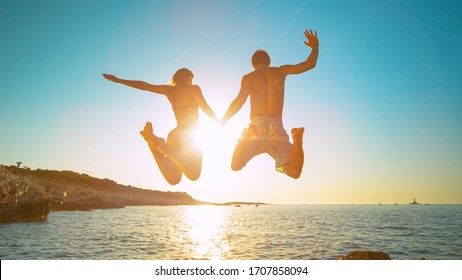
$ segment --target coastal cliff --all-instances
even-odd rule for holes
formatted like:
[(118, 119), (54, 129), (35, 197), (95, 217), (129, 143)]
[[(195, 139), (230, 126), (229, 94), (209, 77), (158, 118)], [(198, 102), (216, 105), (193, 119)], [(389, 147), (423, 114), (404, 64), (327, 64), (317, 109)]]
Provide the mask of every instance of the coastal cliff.
[(86, 211), (93, 209), (116, 208), (139, 205), (196, 205), (205, 203), (196, 200), (186, 193), (182, 192), (165, 192), (138, 188), (119, 184), (109, 179), (101, 179), (70, 171), (63, 171), (20, 168), (16, 166), (6, 166), (0, 165), (0, 222), (38, 218), (45, 219), (49, 211), (75, 210)]
[(46, 219), (50, 209), (50, 202), (47, 198), (38, 199), (34, 186), (28, 179), (22, 176), (18, 176), (0, 166), (0, 222), (9, 222), (21, 220), (27, 220)]

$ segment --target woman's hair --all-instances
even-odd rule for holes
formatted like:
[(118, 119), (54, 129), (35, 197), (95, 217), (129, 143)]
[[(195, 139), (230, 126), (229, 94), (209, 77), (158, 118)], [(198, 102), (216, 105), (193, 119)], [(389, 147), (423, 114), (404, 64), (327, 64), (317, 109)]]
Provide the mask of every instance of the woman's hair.
[(178, 70), (177, 70), (173, 76), (170, 83), (171, 86), (182, 85), (190, 85), (192, 84), (192, 80), (194, 77), (194, 76), (193, 72), (186, 68), (182, 68)]
[(271, 61), (270, 62), (270, 58), (267, 52), (263, 50), (259, 49), (253, 55), (251, 61), (252, 61), (252, 65), (255, 67), (259, 65), (262, 65), (269, 66)]

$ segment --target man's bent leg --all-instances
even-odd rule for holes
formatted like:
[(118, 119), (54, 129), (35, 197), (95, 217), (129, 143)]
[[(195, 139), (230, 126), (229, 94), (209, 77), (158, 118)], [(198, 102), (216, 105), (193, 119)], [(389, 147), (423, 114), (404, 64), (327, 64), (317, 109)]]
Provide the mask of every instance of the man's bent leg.
[(248, 155), (248, 145), (249, 145), (248, 141), (244, 140), (240, 140), (237, 144), (234, 150), (234, 151), (231, 164), (231, 169), (234, 171), (238, 171), (245, 167), (248, 162), (254, 156), (252, 155)]
[(303, 143), (303, 139), (304, 127), (300, 128), (296, 128), (292, 129), (291, 134), (292, 134), (293, 142), (292, 148), (289, 157), (289, 163), (283, 166), (284, 173), (290, 177), (297, 179), (300, 177), (304, 163), (304, 153), (302, 145)]

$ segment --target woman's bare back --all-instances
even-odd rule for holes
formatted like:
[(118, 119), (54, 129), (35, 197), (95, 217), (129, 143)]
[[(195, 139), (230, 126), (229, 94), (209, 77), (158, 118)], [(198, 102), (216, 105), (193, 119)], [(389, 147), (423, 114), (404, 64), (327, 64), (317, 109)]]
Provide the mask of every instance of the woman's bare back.
[(194, 126), (198, 124), (198, 113), (199, 105), (197, 101), (195, 96), (199, 88), (195, 85), (183, 85), (181, 86), (172, 86), (171, 89), (167, 95), (167, 97), (171, 104), (174, 112), (175, 117), (177, 121), (177, 126), (181, 127), (188, 126), (186, 127)]

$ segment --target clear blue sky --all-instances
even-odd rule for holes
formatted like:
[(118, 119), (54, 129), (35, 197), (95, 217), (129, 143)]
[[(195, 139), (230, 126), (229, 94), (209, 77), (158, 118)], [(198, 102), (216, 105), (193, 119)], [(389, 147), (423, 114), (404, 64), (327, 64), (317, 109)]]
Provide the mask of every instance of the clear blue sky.
[[(0, 163), (8, 165), (21, 161), (30, 168), (69, 170), (144, 188), (187, 192), (199, 199), (211, 201), (243, 200), (288, 203), (408, 203), (415, 197), (418, 201), (432, 203), (462, 203), (462, 54), (462, 4), (458, 1), (378, 1), (253, 1), (0, 1)], [(319, 31), (320, 53), (317, 67), (311, 71), (286, 79), (285, 128), (304, 126), (307, 131), (304, 142), (306, 161), (300, 180), (293, 180), (275, 172), (272, 158), (264, 155), (254, 159), (241, 172), (232, 172), (229, 167), (233, 146), (249, 117), (248, 104), (221, 131), (210, 125), (207, 129), (209, 138), (204, 145), (204, 164), (202, 177), (196, 183), (185, 179), (176, 187), (169, 186), (160, 174), (144, 141), (137, 132), (150, 120), (159, 136), (165, 136), (176, 125), (169, 104), (163, 96), (146, 93), (106, 81), (100, 74), (109, 73), (128, 79), (139, 79), (155, 84), (167, 84), (176, 69), (190, 67), (210, 104), (220, 117), (238, 92), (242, 76), (251, 71), (250, 58), (256, 49), (267, 49), (275, 66), (299, 63), (307, 57), (309, 50), (303, 43), (303, 31), (310, 28)], [(206, 125), (209, 120), (201, 114), (201, 122)]]

